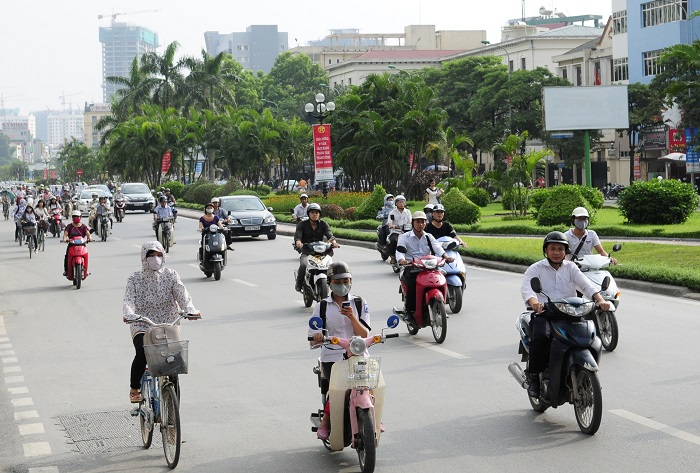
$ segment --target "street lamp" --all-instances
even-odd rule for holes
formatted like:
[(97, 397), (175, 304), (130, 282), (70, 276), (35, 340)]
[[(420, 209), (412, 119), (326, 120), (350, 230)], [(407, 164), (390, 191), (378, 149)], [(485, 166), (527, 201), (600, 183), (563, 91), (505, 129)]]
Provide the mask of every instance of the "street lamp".
[[(495, 44), (494, 46), (500, 48), (505, 52), (507, 61), (508, 81), (508, 89), (509, 95), (508, 99), (509, 111), (509, 131), (511, 127), (512, 113), (512, 107), (510, 95), (510, 90), (511, 68), (511, 63), (510, 59), (509, 54), (505, 47), (499, 44)], [(485, 45), (491, 45), (490, 41), (484, 40), (480, 42)]]
[(335, 103), (331, 101), (325, 103), (325, 95), (322, 93), (317, 93), (315, 97), (316, 106), (311, 103), (306, 103), (304, 109), (308, 116), (316, 119), (319, 121), (319, 125), (323, 123), (323, 119), (332, 114), (335, 109)]

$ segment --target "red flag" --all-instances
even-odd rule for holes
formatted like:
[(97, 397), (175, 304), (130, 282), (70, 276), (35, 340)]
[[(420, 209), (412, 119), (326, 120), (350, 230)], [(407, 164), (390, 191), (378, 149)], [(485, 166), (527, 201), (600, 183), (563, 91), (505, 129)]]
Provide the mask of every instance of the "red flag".
[(166, 151), (162, 158), (162, 173), (167, 173), (170, 167), (171, 160), (171, 156), (169, 151)]

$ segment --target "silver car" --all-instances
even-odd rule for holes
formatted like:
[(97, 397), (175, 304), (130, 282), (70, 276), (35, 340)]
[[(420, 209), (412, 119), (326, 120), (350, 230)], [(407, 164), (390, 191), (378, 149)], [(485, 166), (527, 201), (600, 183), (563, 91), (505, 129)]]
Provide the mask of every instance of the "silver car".
[(107, 193), (103, 190), (98, 188), (91, 189), (86, 189), (81, 192), (77, 199), (77, 202), (74, 201), (74, 205), (77, 210), (80, 210), (82, 216), (88, 216), (91, 210), (90, 203), (93, 198), (93, 194), (97, 194), (98, 199), (103, 196), (109, 197)]

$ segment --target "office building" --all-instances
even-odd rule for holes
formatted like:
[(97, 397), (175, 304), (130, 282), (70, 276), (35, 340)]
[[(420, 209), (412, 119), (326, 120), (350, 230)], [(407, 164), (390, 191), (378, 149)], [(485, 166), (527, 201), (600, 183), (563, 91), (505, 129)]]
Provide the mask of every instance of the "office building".
[(204, 33), (207, 53), (211, 56), (215, 56), (222, 52), (230, 53), (243, 68), (255, 72), (262, 71), (268, 74), (273, 66), (278, 55), (288, 49), (288, 33), (278, 31), (277, 25), (252, 25), (247, 27), (245, 32), (237, 32), (226, 34), (221, 34), (216, 31), (209, 31)]

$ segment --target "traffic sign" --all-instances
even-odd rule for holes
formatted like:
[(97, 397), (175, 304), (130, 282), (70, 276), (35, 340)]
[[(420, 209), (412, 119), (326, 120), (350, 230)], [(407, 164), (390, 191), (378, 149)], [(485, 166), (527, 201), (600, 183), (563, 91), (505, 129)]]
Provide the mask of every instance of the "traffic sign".
[(83, 170), (82, 169), (78, 169), (76, 172), (79, 177), (82, 176), (83, 172)]

